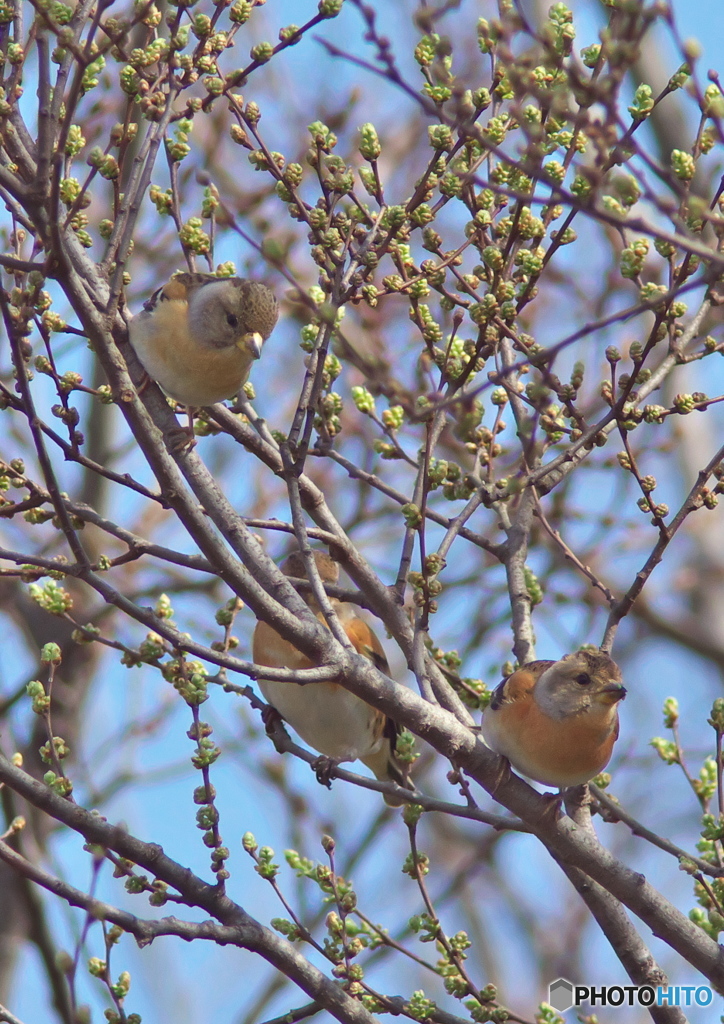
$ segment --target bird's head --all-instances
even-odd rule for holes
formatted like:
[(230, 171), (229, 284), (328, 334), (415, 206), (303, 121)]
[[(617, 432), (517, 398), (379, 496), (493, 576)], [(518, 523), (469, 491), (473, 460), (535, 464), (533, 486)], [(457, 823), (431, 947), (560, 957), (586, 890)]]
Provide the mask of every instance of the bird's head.
[(189, 328), (192, 335), (202, 344), (215, 349), (221, 349), (236, 346), (246, 355), (256, 360), (261, 354), (262, 346), (271, 333), (277, 321), (279, 313), (278, 302), (272, 291), (263, 283), (237, 278), (228, 278), (210, 281), (194, 292), (189, 301)]
[(542, 709), (553, 718), (559, 719), (595, 710), (605, 711), (627, 696), (619, 667), (608, 655), (599, 651), (581, 650), (568, 655), (553, 664), (539, 677), (533, 692), (534, 698)]

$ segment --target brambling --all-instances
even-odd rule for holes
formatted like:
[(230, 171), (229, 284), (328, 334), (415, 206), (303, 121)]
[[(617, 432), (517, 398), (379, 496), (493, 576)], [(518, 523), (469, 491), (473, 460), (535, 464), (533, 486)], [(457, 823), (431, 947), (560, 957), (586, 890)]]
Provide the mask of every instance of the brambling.
[(145, 303), (142, 311), (131, 319), (129, 330), (130, 341), (147, 374), (157, 382), (167, 395), (191, 408), (209, 405), (234, 396), (246, 381), (252, 362), (260, 356), (263, 343), (270, 335), (278, 319), (278, 303), (272, 291), (262, 283), (234, 277), (221, 278), (205, 273), (177, 273)]
[[(394, 721), (334, 681), (303, 684), (258, 679), (263, 696), (305, 742), (334, 763), (359, 759), (371, 770), (379, 781), (393, 781), (406, 788), (412, 789), (405, 767), (396, 756), (395, 747), (400, 729)], [(312, 662), (269, 625), (259, 620), (253, 636), (253, 661), (260, 665), (295, 670), (312, 667)], [(384, 673), (389, 675), (389, 666), (380, 641), (352, 604), (330, 597), (330, 602), (355, 650), (367, 658)], [(323, 583), (337, 585), (339, 578), (339, 567), (327, 553), (314, 551), (315, 564)], [(305, 579), (307, 575), (301, 552), (291, 554), (280, 567), (285, 575)], [(318, 603), (311, 592), (306, 591), (301, 595), (320, 621), (325, 621)], [(384, 800), (391, 806), (399, 806), (401, 802), (385, 793)], [(319, 767), (318, 778), (323, 781), (323, 768)]]
[(534, 661), (516, 670), (497, 687), (484, 714), (481, 728), (482, 736), (489, 747), (509, 760), (512, 766), (528, 777), (543, 784), (564, 788), (585, 783), (605, 768), (610, 759), (614, 743), (619, 734), (618, 704), (626, 695), (619, 667), (603, 652), (584, 650), (567, 655), (559, 661)]

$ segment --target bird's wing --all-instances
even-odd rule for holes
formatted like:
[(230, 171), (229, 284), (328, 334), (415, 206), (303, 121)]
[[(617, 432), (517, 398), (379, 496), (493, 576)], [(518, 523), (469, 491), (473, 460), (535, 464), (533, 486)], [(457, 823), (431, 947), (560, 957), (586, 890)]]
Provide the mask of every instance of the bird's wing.
[(489, 704), (490, 709), (494, 711), (507, 704), (524, 699), (529, 695), (541, 675), (556, 662), (548, 660), (541, 660), (528, 663), (515, 671), (498, 685), (494, 691)]
[(142, 312), (138, 315), (144, 318), (152, 315), (160, 302), (165, 300), (168, 297), (163, 293), (167, 285), (164, 285), (153, 292), (149, 299), (144, 302)]
[(160, 302), (167, 301), (189, 301), (200, 288), (210, 283), (225, 280), (212, 274), (197, 272), (180, 272), (175, 274), (162, 286), (156, 290), (143, 306), (144, 311), (152, 314)]
[[(412, 789), (406, 767), (400, 763), (396, 755), (396, 744), (402, 728), (395, 720), (379, 711), (376, 726), (378, 736), (382, 735), (387, 739), (389, 747), (373, 757), (365, 759), (365, 763), (374, 771), (378, 778), (390, 778), (405, 788)], [(368, 624), (361, 617), (356, 616), (343, 623), (348, 636), (356, 650), (371, 661), (378, 670), (389, 676), (390, 672), (389, 664), (380, 640)]]
[(209, 273), (197, 272), (182, 272), (174, 275), (168, 283), (166, 287), (173, 286), (184, 289), (184, 296), (173, 296), (176, 297), (184, 297), (190, 302), (194, 295), (201, 288), (211, 283), (225, 281), (235, 283), (241, 279), (235, 278), (221, 278)]
[[(389, 663), (378, 637), (367, 623), (359, 617), (356, 616), (344, 623), (345, 630), (355, 649), (374, 664), (377, 669), (386, 675), (390, 675)], [(388, 716), (384, 716), (384, 721), (382, 725), (382, 732), (390, 741), (391, 747), (394, 752), (397, 737), (402, 728)]]
[(368, 624), (361, 617), (356, 616), (348, 620), (342, 620), (346, 632), (356, 651), (367, 658), (382, 672), (386, 675), (390, 674), (389, 664), (383, 648), (377, 636)]

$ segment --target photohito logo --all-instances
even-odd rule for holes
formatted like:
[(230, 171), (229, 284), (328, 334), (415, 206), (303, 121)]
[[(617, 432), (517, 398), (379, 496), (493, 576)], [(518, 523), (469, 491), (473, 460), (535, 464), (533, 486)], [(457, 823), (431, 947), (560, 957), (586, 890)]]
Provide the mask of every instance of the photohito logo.
[(707, 986), (683, 985), (653, 986), (597, 986), (575, 985), (566, 979), (560, 978), (549, 984), (548, 1002), (557, 1012), (564, 1012), (573, 1007), (578, 1007), (585, 1003), (589, 1003), (591, 1007), (598, 1006), (667, 1006), (709, 1006), (713, 1000), (713, 991)]

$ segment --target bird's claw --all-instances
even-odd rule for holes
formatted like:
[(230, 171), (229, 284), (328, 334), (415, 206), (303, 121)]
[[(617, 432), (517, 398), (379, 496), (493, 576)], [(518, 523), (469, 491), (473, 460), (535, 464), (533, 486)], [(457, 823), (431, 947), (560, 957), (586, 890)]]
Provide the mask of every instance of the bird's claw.
[(178, 454), (185, 450), (190, 451), (197, 443), (192, 427), (185, 427), (179, 426), (169, 431), (167, 438), (168, 448), (171, 453)]
[(331, 790), (331, 780), (336, 777), (336, 770), (338, 766), (338, 762), (331, 758), (325, 755), (321, 755), (312, 762), (310, 762), (318, 782)]
[(511, 779), (512, 773), (510, 762), (504, 755), (499, 755), (499, 764), (494, 783), (490, 792), (494, 799), (497, 792), (501, 785)]
[(540, 816), (541, 820), (546, 820), (550, 819), (554, 822), (564, 816), (563, 805), (563, 794), (561, 790), (558, 793), (546, 792), (540, 795), (545, 804)]
[(278, 724), (282, 722), (283, 720), (276, 708), (269, 704), (268, 704), (262, 709), (261, 716), (267, 734), (272, 735)]

